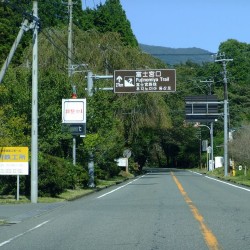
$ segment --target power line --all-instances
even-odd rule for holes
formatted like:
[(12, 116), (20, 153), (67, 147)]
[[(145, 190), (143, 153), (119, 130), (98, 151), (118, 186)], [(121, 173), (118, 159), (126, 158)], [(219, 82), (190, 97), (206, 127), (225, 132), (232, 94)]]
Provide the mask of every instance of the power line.
[[(71, 58), (69, 58), (67, 52), (66, 52), (58, 45), (54, 42), (52, 37), (51, 36), (48, 32), (47, 30), (42, 30), (41, 32), (54, 47), (68, 59), (71, 59), (75, 64), (79, 63), (75, 61)], [(47, 35), (46, 33), (47, 31)]]
[(60, 35), (56, 35), (58, 34), (54, 31), (54, 29), (50, 27), (48, 28), (50, 32), (51, 31), (57, 39), (57, 40), (61, 42), (62, 45), (66, 48), (67, 48), (67, 43), (66, 45), (65, 41), (62, 40), (59, 36)]

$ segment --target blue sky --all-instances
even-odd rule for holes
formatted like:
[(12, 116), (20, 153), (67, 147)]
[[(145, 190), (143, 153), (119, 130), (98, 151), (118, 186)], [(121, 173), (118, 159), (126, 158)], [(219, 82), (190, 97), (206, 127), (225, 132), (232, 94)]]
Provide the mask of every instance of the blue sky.
[[(186, 48), (195, 47), (204, 49), (213, 52), (217, 52), (219, 47), (220, 43), (230, 39), (235, 39), (241, 42), (250, 43), (250, 0), (120, 0), (127, 17), (131, 24), (132, 29), (139, 43), (175, 48)], [(97, 5), (106, 0), (82, 0), (83, 8), (87, 7), (92, 8)]]

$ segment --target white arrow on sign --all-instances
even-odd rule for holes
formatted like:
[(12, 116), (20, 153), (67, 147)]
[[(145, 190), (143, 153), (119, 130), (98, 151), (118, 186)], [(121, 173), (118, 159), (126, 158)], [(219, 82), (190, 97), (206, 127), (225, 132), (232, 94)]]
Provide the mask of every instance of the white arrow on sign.
[(123, 78), (120, 76), (119, 76), (115, 79), (118, 80), (119, 84)]

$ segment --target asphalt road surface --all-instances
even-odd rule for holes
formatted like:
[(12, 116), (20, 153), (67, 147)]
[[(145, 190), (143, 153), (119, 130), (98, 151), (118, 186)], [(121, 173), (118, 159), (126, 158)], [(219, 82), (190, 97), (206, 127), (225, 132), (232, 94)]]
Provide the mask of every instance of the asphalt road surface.
[(109, 188), (55, 208), (37, 216), (26, 219), (19, 223), (11, 225), (0, 226), (0, 250), (58, 250), (82, 250), (131, 250), (135, 249), (146, 250), (177, 249), (189, 250), (215, 249), (236, 250), (250, 250), (250, 190), (244, 187), (237, 186), (188, 171), (170, 169), (162, 172), (152, 172), (114, 187)]

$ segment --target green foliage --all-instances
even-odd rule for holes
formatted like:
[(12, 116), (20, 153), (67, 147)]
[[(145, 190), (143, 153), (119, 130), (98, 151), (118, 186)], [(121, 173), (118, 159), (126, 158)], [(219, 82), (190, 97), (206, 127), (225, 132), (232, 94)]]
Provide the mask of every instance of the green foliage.
[(250, 165), (250, 152), (249, 148), (250, 132), (250, 128), (249, 124), (245, 124), (247, 125), (235, 129), (234, 133), (233, 131), (233, 139), (230, 141), (229, 146), (230, 151), (232, 158), (241, 164), (246, 165)]
[[(89, 179), (87, 171), (83, 167), (79, 165), (74, 165), (67, 160), (49, 155), (39, 153), (38, 164), (39, 168), (38, 170), (39, 176), (38, 180), (38, 184), (39, 196), (48, 196), (55, 197), (57, 196), (67, 189), (83, 188), (87, 187)], [(1, 176), (0, 181), (0, 195), (15, 194), (16, 192), (16, 176)], [(20, 176), (20, 194), (24, 194), (29, 197), (30, 191), (30, 176)]]
[(1, 174), (0, 179), (0, 195), (4, 195), (6, 194), (10, 195), (8, 194), (14, 195), (16, 191), (16, 177), (14, 176), (2, 176)]
[(132, 47), (137, 47), (138, 43), (132, 31), (130, 23), (127, 19), (126, 16), (125, 11), (123, 10), (119, 0), (107, 0), (104, 5), (100, 4), (95, 14), (94, 24), (98, 31), (102, 33), (111, 32), (116, 32), (120, 34), (122, 38), (124, 45), (129, 45)]
[(77, 165), (75, 166), (71, 163), (62, 159), (48, 155), (41, 155), (40, 153), (39, 158), (39, 196), (50, 196), (54, 197), (58, 195), (67, 189), (73, 189), (77, 187), (86, 187), (88, 182), (88, 176), (86, 171), (82, 167)]
[(229, 40), (225, 42), (220, 45), (220, 51), (225, 53), (227, 58), (233, 59), (233, 62), (228, 63), (227, 67), (228, 73), (229, 82), (228, 86), (230, 105), (230, 117), (232, 117), (232, 126), (237, 127), (241, 125), (243, 121), (249, 121), (250, 118), (249, 113), (250, 103), (249, 105), (250, 91), (249, 85), (250, 81), (250, 74), (249, 70), (250, 62), (250, 44), (242, 43), (238, 41), (233, 39), (229, 39)]
[(1, 130), (0, 145), (3, 146), (26, 146), (29, 142), (30, 136), (26, 133), (29, 131), (30, 127), (28, 123), (27, 122), (27, 118), (24, 114), (20, 116), (15, 115), (13, 111), (13, 106), (11, 105), (6, 105), (2, 107), (0, 107), (0, 126)]
[(98, 179), (102, 180), (107, 180), (113, 177), (118, 176), (121, 170), (114, 161), (112, 162), (102, 162), (98, 164), (96, 164), (95, 171), (95, 176), (97, 179), (96, 181), (98, 182)]
[[(13, 5), (10, 6), (0, 2), (0, 56), (1, 54), (0, 61), (0, 66), (4, 62), (8, 55), (11, 47), (13, 44), (16, 38), (22, 23), (22, 16), (20, 12), (16, 9), (13, 8)], [(21, 58), (23, 48), (27, 46), (28, 42), (28, 37), (26, 38), (24, 37), (21, 42), (13, 58), (13, 63), (18, 64)]]

